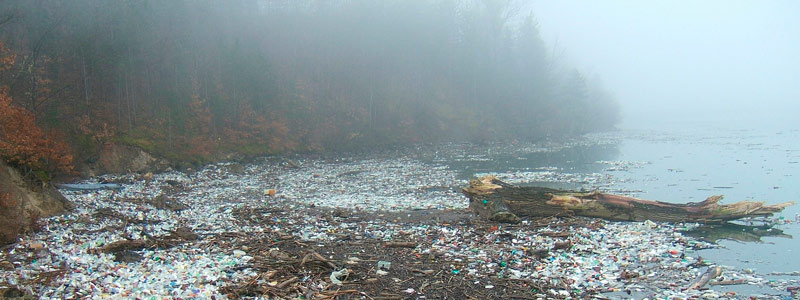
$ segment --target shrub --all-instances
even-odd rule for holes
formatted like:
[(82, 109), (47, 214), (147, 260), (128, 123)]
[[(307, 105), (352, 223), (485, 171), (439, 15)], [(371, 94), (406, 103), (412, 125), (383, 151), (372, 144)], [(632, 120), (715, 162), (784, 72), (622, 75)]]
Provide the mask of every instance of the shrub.
[(73, 158), (66, 143), (55, 140), (49, 136), (36, 124), (33, 114), (22, 108), (13, 104), (7, 93), (7, 88), (0, 88), (0, 157), (10, 164), (23, 170), (26, 177), (33, 178), (44, 182), (49, 181), (51, 172), (72, 172), (72, 164)]

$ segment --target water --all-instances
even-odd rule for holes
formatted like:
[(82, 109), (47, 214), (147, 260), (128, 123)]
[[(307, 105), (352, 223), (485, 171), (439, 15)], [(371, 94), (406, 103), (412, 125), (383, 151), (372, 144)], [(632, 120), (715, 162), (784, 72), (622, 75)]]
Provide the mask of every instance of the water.
[[(800, 131), (716, 130), (712, 131), (670, 134), (657, 132), (627, 136), (620, 145), (620, 160), (646, 160), (652, 163), (630, 171), (630, 175), (634, 180), (625, 184), (643, 189), (639, 197), (674, 202), (693, 202), (700, 201), (711, 195), (725, 194), (726, 204), (744, 200), (763, 201), (769, 204), (800, 200)], [(791, 272), (800, 270), (800, 260), (794, 259), (800, 248), (800, 241), (791, 237), (800, 237), (800, 227), (796, 225), (777, 226), (784, 231), (783, 237), (764, 237), (761, 242), (745, 242), (730, 240), (719, 240), (720, 248), (698, 251), (699, 255), (715, 263), (740, 269), (751, 269), (759, 274), (766, 275), (775, 272)], [(718, 288), (743, 293), (767, 292), (750, 285), (740, 285)], [(779, 216), (796, 221), (800, 208), (796, 205), (786, 209)], [(764, 276), (770, 280), (778, 276)]]
[[(688, 131), (672, 131), (626, 130), (614, 133), (590, 136), (569, 147), (558, 148), (554, 151), (523, 150), (519, 151), (501, 151), (489, 149), (473, 149), (473, 156), (449, 162), (450, 167), (460, 170), (465, 178), (476, 177), (486, 174), (496, 174), (502, 179), (517, 183), (534, 184), (560, 188), (579, 189), (598, 189), (647, 199), (678, 203), (699, 202), (713, 195), (725, 195), (724, 203), (743, 201), (762, 201), (771, 204), (800, 200), (800, 130), (695, 130)], [(769, 273), (800, 271), (800, 261), (794, 258), (800, 250), (800, 241), (791, 237), (800, 237), (800, 225), (792, 223), (776, 226), (785, 233), (779, 237), (765, 237), (758, 241), (718, 240), (720, 248), (700, 250), (696, 254), (714, 263), (740, 270), (749, 269), (769, 279), (778, 277)], [(768, 292), (750, 284), (716, 288), (725, 291), (734, 291), (741, 294), (755, 294)], [(800, 207), (796, 205), (786, 209), (778, 216), (794, 221), (800, 221)], [(564, 173), (574, 177), (563, 177)]]

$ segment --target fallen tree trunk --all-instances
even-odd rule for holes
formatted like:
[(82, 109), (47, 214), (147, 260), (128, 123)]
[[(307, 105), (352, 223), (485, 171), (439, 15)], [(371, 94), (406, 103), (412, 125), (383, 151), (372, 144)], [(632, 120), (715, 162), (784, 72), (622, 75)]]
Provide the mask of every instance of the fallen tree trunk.
[(582, 192), (568, 191), (539, 187), (526, 187), (510, 185), (492, 176), (488, 176), (471, 180), (469, 188), (462, 189), (464, 193), (470, 200), (470, 208), (482, 217), (498, 222), (515, 223), (520, 221), (519, 216), (541, 217), (563, 215), (575, 215), (625, 221), (643, 221), (647, 220), (673, 222), (725, 223), (727, 221), (749, 217), (769, 216), (795, 203), (791, 202), (774, 205), (766, 205), (762, 202), (753, 202), (747, 201), (724, 205), (718, 203), (723, 196), (712, 196), (699, 203), (678, 204), (647, 200), (598, 192)]

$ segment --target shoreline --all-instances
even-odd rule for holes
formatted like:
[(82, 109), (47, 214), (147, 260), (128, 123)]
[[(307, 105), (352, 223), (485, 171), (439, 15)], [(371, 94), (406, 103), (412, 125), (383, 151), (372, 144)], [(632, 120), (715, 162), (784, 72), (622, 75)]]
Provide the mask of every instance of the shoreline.
[[(695, 249), (713, 246), (682, 234), (685, 225), (613, 222), (581, 218), (528, 219), (521, 225), (512, 226), (482, 222), (466, 211), (467, 199), (455, 190), (464, 185), (457, 172), (437, 163), (400, 156), (333, 161), (316, 159), (302, 160), (300, 168), (289, 168), (276, 159), (248, 165), (217, 163), (190, 174), (175, 171), (156, 174), (149, 180), (136, 175), (104, 176), (102, 180), (124, 184), (121, 191), (62, 192), (78, 206), (74, 212), (44, 220), (44, 231), (25, 236), (24, 240), (2, 253), (0, 260), (11, 262), (15, 270), (2, 270), (2, 284), (29, 290), (41, 298), (61, 298), (82, 296), (203, 298), (263, 294), (284, 299), (308, 295), (372, 298), (499, 298), (672, 297), (740, 297), (707, 285), (708, 290), (683, 290), (707, 268)], [(779, 299), (793, 282), (773, 283), (756, 274), (725, 267), (719, 280), (743, 280), (746, 284), (769, 287), (774, 293), (762, 297)], [(119, 254), (97, 253), (97, 249), (122, 240), (172, 241), (174, 245), (160, 244)], [(329, 276), (344, 267), (350, 272), (338, 287)], [(173, 238), (180, 227), (195, 235), (197, 239)], [(407, 247), (387, 246), (387, 242), (400, 242)], [(389, 262), (391, 267), (378, 267), (378, 261)], [(101, 177), (83, 182), (94, 183)]]

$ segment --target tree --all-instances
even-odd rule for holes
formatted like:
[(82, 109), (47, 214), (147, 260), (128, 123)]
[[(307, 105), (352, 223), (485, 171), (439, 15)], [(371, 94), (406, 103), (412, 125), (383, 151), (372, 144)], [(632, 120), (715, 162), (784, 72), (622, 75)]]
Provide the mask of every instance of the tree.
[[(34, 115), (25, 109), (12, 103), (7, 87), (0, 87), (0, 157), (12, 165), (22, 169), (27, 176), (33, 175), (35, 179), (42, 181), (48, 181), (53, 172), (72, 172), (72, 158), (67, 144), (55, 140), (36, 124)], [(0, 71), (8, 70), (14, 62), (14, 56), (3, 54), (0, 58)], [(0, 42), (0, 53), (3, 53), (4, 47)]]
[[(524, 20), (519, 0), (345, 1), (230, 0), (166, 1), (147, 0), (112, 2), (100, 0), (0, 0), (0, 37), (19, 55), (18, 64), (9, 73), (16, 78), (0, 78), (8, 87), (7, 96), (36, 116), (37, 125), (70, 135), (69, 141), (83, 141), (103, 135), (104, 140), (128, 143), (173, 160), (202, 163), (231, 151), (255, 155), (285, 151), (367, 147), (378, 145), (465, 140), (535, 139), (547, 135), (572, 134), (606, 128), (616, 120), (612, 98), (567, 66), (556, 68), (532, 16)], [(90, 147), (74, 142), (78, 154), (93, 157)]]
[(28, 111), (11, 103), (11, 99), (7, 94), (7, 88), (3, 87), (0, 91), (0, 157), (12, 165), (22, 169), (27, 176), (33, 175), (35, 179), (42, 181), (49, 181), (50, 175), (55, 172), (64, 172), (68, 173), (72, 171), (72, 157), (67, 144), (55, 140), (36, 125), (34, 115)]

